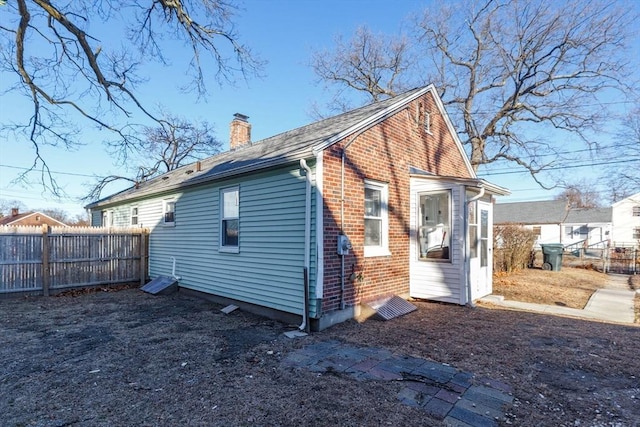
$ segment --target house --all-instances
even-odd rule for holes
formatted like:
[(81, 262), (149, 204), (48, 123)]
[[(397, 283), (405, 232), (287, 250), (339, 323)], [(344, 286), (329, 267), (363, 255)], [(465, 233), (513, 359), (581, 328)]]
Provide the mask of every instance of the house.
[(434, 86), (430, 85), (253, 143), (248, 117), (237, 113), (231, 124), (230, 150), (183, 167), (88, 205), (93, 225), (141, 225), (150, 229), (149, 276), (175, 275), (182, 290), (286, 320), (319, 330), (359, 315), (362, 304), (395, 295), (464, 304), (491, 293), (492, 204), (494, 196), (509, 192), (476, 177)]
[(612, 246), (640, 246), (640, 193), (637, 193), (617, 202), (612, 205), (612, 233), (611, 238)]
[(45, 225), (66, 227), (66, 224), (40, 212), (32, 212), (20, 213), (18, 208), (12, 208), (10, 216), (0, 218), (0, 226), (38, 226)]
[(520, 224), (534, 231), (537, 236), (536, 247), (546, 243), (562, 243), (565, 247), (576, 249), (588, 246), (593, 247), (605, 247), (610, 237), (612, 226), (612, 208), (572, 208), (563, 200), (551, 200), (549, 201), (540, 201), (505, 203), (497, 203), (494, 207), (494, 220), (496, 225), (510, 223)]

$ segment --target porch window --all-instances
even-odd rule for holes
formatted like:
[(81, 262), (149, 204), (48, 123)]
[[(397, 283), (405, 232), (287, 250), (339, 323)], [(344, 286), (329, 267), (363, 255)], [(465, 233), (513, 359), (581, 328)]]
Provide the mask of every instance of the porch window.
[(176, 203), (174, 199), (163, 200), (163, 224), (166, 226), (175, 226), (175, 205)]
[(221, 216), (220, 230), (221, 234), (220, 249), (224, 251), (237, 252), (239, 248), (239, 187), (233, 187), (220, 190), (221, 210)]
[(451, 260), (450, 246), (451, 238), (451, 192), (447, 190), (438, 192), (420, 193), (418, 206), (419, 212), (419, 228), (418, 232), (419, 244), (419, 259), (424, 260)]
[(364, 203), (364, 256), (382, 256), (389, 255), (388, 244), (388, 185), (386, 184), (367, 180), (364, 186), (364, 194), (365, 198)]
[(478, 254), (477, 246), (478, 244), (478, 235), (477, 231), (478, 227), (477, 223), (476, 206), (476, 202), (471, 202), (468, 206), (468, 216), (469, 238), (469, 247), (470, 251), (469, 254), (470, 258), (477, 258)]

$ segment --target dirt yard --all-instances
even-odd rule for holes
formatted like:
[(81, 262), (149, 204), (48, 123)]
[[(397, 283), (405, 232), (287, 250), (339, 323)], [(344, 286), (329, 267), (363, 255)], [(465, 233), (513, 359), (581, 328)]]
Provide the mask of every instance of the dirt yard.
[(526, 269), (509, 274), (495, 274), (493, 284), (493, 294), (503, 295), (506, 299), (518, 301), (552, 305), (557, 305), (580, 309), (584, 307), (595, 290), (604, 286), (607, 281), (607, 275), (591, 269), (565, 267), (558, 271), (546, 271), (539, 268)]
[(287, 339), (282, 333), (295, 328), (239, 311), (226, 315), (220, 312), (221, 306), (177, 294), (155, 298), (136, 289), (118, 291), (45, 298), (0, 299), (0, 425), (5, 426), (294, 426), (431, 426), (439, 424), (421, 410), (401, 404), (396, 397), (402, 385), (392, 381), (357, 381), (342, 373), (320, 374), (285, 367), (280, 361), (290, 352), (319, 341), (336, 340), (357, 346), (386, 348), (398, 354), (409, 355), (445, 363), (468, 372), (502, 381), (513, 386), (515, 401), (498, 424), (526, 426), (638, 426), (640, 418), (640, 328), (489, 308), (472, 308), (417, 301), (418, 311), (388, 322), (370, 320), (361, 324), (351, 321), (303, 338)]

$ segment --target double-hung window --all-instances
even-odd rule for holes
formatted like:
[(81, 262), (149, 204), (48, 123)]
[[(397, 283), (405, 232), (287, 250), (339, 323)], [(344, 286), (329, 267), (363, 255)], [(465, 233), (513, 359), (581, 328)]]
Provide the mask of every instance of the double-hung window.
[(112, 227), (114, 224), (114, 216), (113, 211), (103, 211), (102, 214), (102, 226), (105, 227)]
[(633, 206), (632, 209), (632, 216), (640, 216), (640, 205), (638, 206)]
[(388, 244), (388, 184), (366, 180), (364, 187), (364, 226), (365, 231), (364, 242), (364, 256), (386, 256), (390, 255)]
[(239, 187), (224, 188), (220, 192), (221, 208), (220, 219), (220, 233), (221, 237), (220, 242), (220, 248), (225, 251), (236, 252), (239, 250)]
[(167, 226), (175, 226), (175, 204), (176, 206), (175, 200), (171, 199), (163, 200), (163, 224)]
[(132, 207), (131, 210), (130, 221), (131, 225), (138, 225), (138, 207)]

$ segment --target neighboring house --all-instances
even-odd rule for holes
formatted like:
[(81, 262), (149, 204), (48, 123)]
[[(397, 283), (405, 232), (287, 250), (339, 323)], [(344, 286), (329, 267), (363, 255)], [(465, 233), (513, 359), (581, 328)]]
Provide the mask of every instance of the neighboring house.
[(494, 224), (516, 223), (533, 230), (537, 236), (536, 246), (547, 243), (561, 243), (566, 247), (572, 247), (576, 249), (587, 246), (596, 247), (605, 247), (611, 236), (612, 224), (612, 208), (570, 208), (565, 201), (559, 200), (545, 201), (520, 202), (508, 203), (497, 203), (494, 207)]
[(0, 226), (38, 226), (45, 225), (66, 227), (66, 224), (40, 212), (33, 212), (19, 213), (18, 208), (13, 208), (10, 215), (5, 217), (0, 218)]
[(136, 225), (150, 228), (149, 276), (172, 275), (178, 277), (181, 290), (291, 321), (319, 330), (358, 315), (362, 304), (393, 295), (407, 296), (464, 304), (491, 293), (492, 196), (508, 194), (507, 190), (477, 179), (435, 88), (431, 85), (253, 143), (247, 116), (237, 114), (231, 125), (231, 150), (170, 172), (89, 205), (93, 225)]
[(622, 200), (612, 205), (612, 217), (613, 227), (611, 239), (613, 246), (623, 246), (640, 245), (640, 192)]

